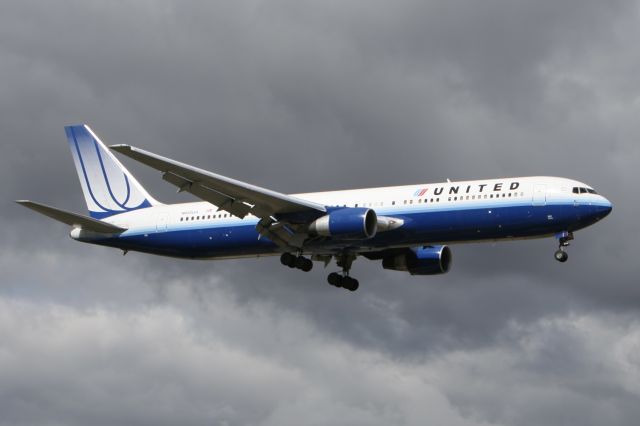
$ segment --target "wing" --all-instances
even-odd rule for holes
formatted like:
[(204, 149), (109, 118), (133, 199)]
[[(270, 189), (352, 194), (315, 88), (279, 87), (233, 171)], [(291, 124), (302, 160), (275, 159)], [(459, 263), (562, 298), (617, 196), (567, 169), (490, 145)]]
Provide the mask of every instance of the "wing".
[(126, 228), (122, 228), (111, 224), (82, 215), (70, 212), (42, 204), (26, 200), (16, 200), (17, 203), (53, 219), (71, 226), (99, 233), (120, 233), (126, 230)]
[(111, 149), (162, 172), (164, 180), (178, 187), (180, 191), (188, 192), (242, 219), (249, 213), (261, 219), (256, 228), (260, 234), (269, 238), (277, 244), (286, 248), (297, 247), (301, 244), (304, 237), (300, 233), (306, 233), (306, 229), (296, 228), (296, 224), (307, 224), (326, 213), (325, 205), (312, 202), (229, 178), (128, 145), (112, 145)]

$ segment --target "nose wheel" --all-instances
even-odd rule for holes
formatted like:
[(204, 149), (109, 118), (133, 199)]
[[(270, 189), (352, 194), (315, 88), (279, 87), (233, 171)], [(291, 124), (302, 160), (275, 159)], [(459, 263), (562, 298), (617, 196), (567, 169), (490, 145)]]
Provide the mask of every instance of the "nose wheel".
[(568, 253), (561, 249), (558, 249), (554, 254), (555, 259), (558, 261), (562, 263), (566, 262), (568, 259)]
[(558, 261), (562, 263), (566, 262), (568, 259), (568, 254), (565, 250), (569, 245), (569, 241), (574, 239), (572, 232), (563, 232), (556, 236), (559, 242), (558, 250), (554, 254), (554, 258)]

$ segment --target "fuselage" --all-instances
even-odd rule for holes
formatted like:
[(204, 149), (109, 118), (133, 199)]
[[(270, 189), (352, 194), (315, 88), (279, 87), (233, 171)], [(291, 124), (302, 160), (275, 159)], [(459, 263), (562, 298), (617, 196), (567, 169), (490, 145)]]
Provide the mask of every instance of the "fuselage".
[[(389, 217), (402, 224), (396, 228), (385, 232), (378, 232), (373, 238), (357, 241), (342, 241), (325, 238), (311, 239), (305, 243), (303, 251), (331, 254), (348, 249), (360, 252), (374, 251), (389, 248), (493, 240), (535, 238), (550, 236), (562, 232), (573, 232), (599, 221), (611, 211), (611, 203), (584, 183), (564, 178), (538, 176), (424, 184), (311, 193), (292, 194), (297, 198), (323, 204), (328, 210), (346, 207), (366, 207), (374, 210), (378, 216)], [(267, 238), (260, 238), (256, 228), (259, 219), (250, 214), (241, 220), (205, 201), (179, 204), (154, 206), (112, 216), (104, 220), (127, 229), (124, 233), (108, 237), (75, 231), (71, 236), (81, 241), (168, 256), (209, 259), (218, 258), (254, 257), (281, 253), (279, 247)]]

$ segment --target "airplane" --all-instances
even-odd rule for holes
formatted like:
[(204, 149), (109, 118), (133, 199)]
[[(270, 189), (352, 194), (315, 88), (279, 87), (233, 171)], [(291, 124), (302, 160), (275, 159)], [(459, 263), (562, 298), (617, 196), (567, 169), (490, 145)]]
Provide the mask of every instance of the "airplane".
[[(598, 222), (611, 212), (612, 204), (588, 185), (572, 179), (543, 176), (519, 177), (397, 186), (287, 195), (217, 174), (128, 145), (106, 146), (87, 124), (64, 127), (89, 212), (87, 216), (27, 200), (16, 202), (46, 216), (71, 226), (70, 237), (77, 241), (122, 249), (124, 254), (133, 251), (180, 258), (209, 259), (279, 256), (282, 265), (307, 272), (312, 269), (314, 261), (323, 262), (326, 268), (334, 258), (340, 272), (331, 272), (326, 279), (333, 286), (355, 291), (360, 283), (349, 274), (353, 263), (358, 256), (381, 262), (384, 269), (408, 272), (412, 275), (434, 275), (449, 272), (452, 260), (450, 244), (555, 237), (559, 245), (553, 256), (561, 263), (568, 260), (566, 248), (574, 237), (574, 232)], [(163, 180), (177, 187), (178, 192), (189, 192), (202, 201), (176, 204), (163, 204), (151, 196), (111, 151), (122, 154), (161, 172)]]

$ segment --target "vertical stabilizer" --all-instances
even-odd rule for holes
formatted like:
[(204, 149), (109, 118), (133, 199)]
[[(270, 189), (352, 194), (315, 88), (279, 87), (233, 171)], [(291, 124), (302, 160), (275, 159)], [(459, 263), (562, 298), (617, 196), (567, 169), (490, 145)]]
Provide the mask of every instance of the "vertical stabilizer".
[(118, 160), (86, 124), (65, 127), (66, 134), (91, 218), (101, 219), (113, 215), (160, 204), (154, 199)]

